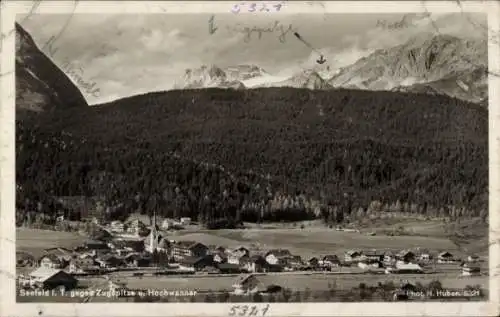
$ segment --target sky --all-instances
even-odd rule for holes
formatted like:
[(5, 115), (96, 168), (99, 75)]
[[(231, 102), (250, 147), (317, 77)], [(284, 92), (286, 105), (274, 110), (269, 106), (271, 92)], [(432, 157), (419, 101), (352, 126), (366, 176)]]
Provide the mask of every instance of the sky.
[[(59, 67), (68, 61), (81, 67), (84, 81), (95, 82), (100, 91), (98, 96), (82, 91), (89, 104), (98, 104), (145, 92), (171, 89), (183, 76), (187, 68), (197, 68), (203, 65), (215, 65), (222, 67), (243, 64), (253, 64), (261, 67), (276, 78), (284, 78), (303, 69), (312, 68), (319, 55), (293, 36), (294, 30), (325, 56), (331, 69), (337, 69), (348, 65), (378, 49), (396, 46), (423, 32), (436, 32), (436, 26), (440, 33), (464, 37), (485, 38), (483, 29), (477, 27), (476, 23), (486, 24), (486, 17), (482, 15), (469, 15), (467, 19), (461, 14), (442, 14), (429, 17), (413, 14), (407, 15), (408, 26), (396, 29), (377, 26), (377, 20), (385, 21), (389, 24), (401, 21), (404, 14), (286, 14), (282, 12), (278, 16), (271, 14), (241, 15), (229, 13), (215, 15), (213, 19), (216, 30), (214, 34), (209, 33), (210, 14), (131, 14), (127, 15), (93, 14), (58, 15), (52, 14), (37, 14), (23, 20), (21, 24), (31, 35), (41, 49), (52, 36), (57, 39), (51, 43), (50, 52), (47, 45), (44, 50)], [(277, 23), (285, 29), (291, 29), (280, 42), (280, 31), (263, 33), (260, 39), (257, 33), (252, 33), (248, 39), (241, 30), (246, 27), (269, 28)], [(17, 20), (21, 21), (23, 17), (19, 16)]]

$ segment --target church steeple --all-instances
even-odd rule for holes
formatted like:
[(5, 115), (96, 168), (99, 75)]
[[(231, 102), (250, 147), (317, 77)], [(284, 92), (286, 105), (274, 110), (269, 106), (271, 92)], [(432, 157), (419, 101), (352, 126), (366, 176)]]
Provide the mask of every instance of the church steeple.
[(150, 248), (150, 252), (152, 253), (156, 250), (157, 246), (157, 241), (156, 222), (156, 214), (154, 213), (153, 215), (151, 231), (150, 236), (150, 244), (149, 242)]

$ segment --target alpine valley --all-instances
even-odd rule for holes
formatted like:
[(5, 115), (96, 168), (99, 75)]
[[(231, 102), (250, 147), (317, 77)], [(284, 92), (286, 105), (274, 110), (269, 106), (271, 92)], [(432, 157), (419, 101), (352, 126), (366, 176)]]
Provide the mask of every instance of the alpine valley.
[[(58, 212), (64, 209), (71, 219), (80, 219), (89, 209), (98, 210), (108, 219), (121, 219), (133, 212), (171, 216), (190, 216), (210, 228), (238, 226), (241, 222), (292, 221), (320, 218), (326, 222), (340, 224), (352, 221), (378, 203), (381, 211), (403, 204), (408, 212), (429, 217), (448, 217), (452, 219), (487, 217), (488, 195), (488, 132), (486, 42), (467, 41), (449, 36), (423, 34), (400, 46), (376, 51), (346, 67), (327, 72), (308, 69), (289, 78), (277, 78), (257, 65), (204, 66), (187, 70), (172, 91), (157, 91), (120, 99), (104, 104), (89, 106), (76, 86), (35, 44), (28, 33), (16, 25), (16, 132), (17, 222), (23, 223), (34, 214), (43, 214), (46, 222), (54, 222)], [(84, 209), (66, 209), (58, 203), (60, 197), (75, 197), (82, 200), (99, 201), (99, 208), (88, 203)]]

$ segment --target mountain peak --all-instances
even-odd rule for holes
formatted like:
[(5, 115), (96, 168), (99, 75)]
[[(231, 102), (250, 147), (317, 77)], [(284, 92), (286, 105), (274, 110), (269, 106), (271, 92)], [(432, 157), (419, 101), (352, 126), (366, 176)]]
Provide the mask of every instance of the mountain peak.
[(16, 41), (16, 109), (21, 110), (26, 110), (32, 112), (39, 112), (52, 111), (61, 108), (89, 106), (80, 91), (71, 81), (36, 45), (32, 37), (20, 24), (15, 23)]
[[(475, 87), (481, 90), (485, 87), (483, 83), (485, 74), (476, 85), (469, 74), (480, 68), (487, 67), (487, 46), (485, 41), (481, 41), (469, 39), (461, 39), (452, 35), (425, 33), (413, 37), (403, 44), (387, 49), (380, 49), (350, 65), (340, 70), (338, 74), (331, 78), (329, 83), (335, 87), (355, 87), (359, 89), (380, 90), (401, 90), (405, 91), (412, 90), (411, 85), (418, 85), (413, 88), (418, 92), (436, 91), (470, 101), (476, 102), (485, 92), (477, 91), (472, 96), (472, 90), (466, 91), (459, 91), (459, 87)], [(421, 86), (426, 83), (432, 83), (431, 86)]]

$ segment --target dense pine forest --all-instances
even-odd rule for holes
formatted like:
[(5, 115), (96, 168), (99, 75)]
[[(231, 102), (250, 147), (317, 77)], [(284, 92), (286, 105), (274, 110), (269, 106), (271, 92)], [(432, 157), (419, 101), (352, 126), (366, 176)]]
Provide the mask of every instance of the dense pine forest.
[(91, 197), (99, 202), (95, 207), (108, 219), (125, 218), (130, 212), (153, 213), (171, 217), (190, 216), (210, 228), (235, 227), (242, 221), (296, 221), (321, 217), (328, 223), (342, 223), (370, 212), (404, 211), (424, 215), (457, 218), (487, 215), (488, 189), (488, 110), (476, 105), (442, 96), (349, 90), (314, 91), (288, 88), (269, 88), (240, 91), (213, 89), (160, 92), (136, 96), (93, 107), (74, 108), (33, 115), (23, 115), (17, 122), (17, 196), (18, 224), (43, 216), (45, 222), (53, 222), (58, 213), (63, 212), (75, 219), (85, 216), (85, 210), (67, 210), (58, 204), (55, 198), (72, 196)]

